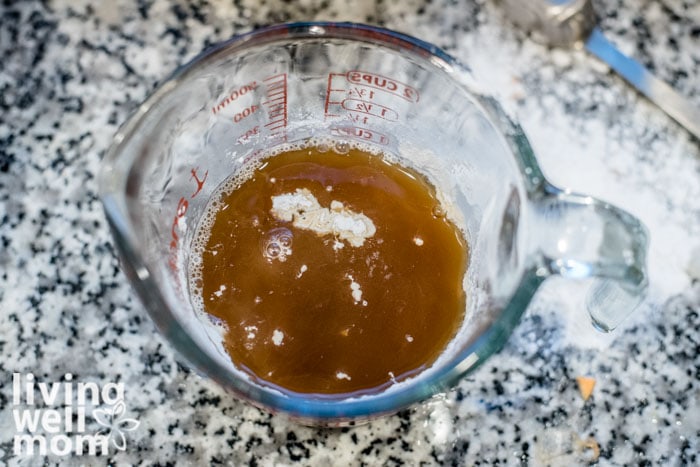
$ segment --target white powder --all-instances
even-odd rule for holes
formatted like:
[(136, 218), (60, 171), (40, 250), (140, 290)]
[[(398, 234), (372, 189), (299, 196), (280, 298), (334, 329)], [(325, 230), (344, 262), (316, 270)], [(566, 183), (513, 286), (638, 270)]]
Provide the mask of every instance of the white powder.
[(375, 225), (368, 217), (361, 213), (357, 213), (344, 207), (342, 203), (335, 200), (331, 202), (330, 209), (322, 207), (312, 193), (307, 189), (298, 189), (293, 193), (272, 196), (272, 215), (279, 220), (286, 221), (292, 221), (295, 227), (305, 230), (310, 230), (320, 235), (332, 234), (341, 240), (346, 240), (351, 246), (358, 247), (363, 245), (366, 238), (372, 237), (376, 231)]
[(299, 216), (306, 212), (319, 211), (321, 207), (316, 198), (306, 189), (298, 189), (293, 193), (283, 194), (272, 197), (273, 206), (271, 212), (278, 219), (284, 221), (293, 221), (295, 215)]
[(284, 337), (284, 333), (281, 331), (276, 329), (273, 332), (272, 340), (275, 346), (279, 346), (282, 345)]
[(177, 226), (178, 228), (181, 233), (185, 233), (187, 230), (187, 217), (185, 216), (179, 216), (177, 220)]
[(226, 286), (222, 284), (217, 291), (213, 292), (216, 297), (221, 297), (226, 289)]
[(424, 240), (420, 237), (419, 236), (415, 236), (413, 239), (413, 241), (417, 246), (421, 246), (424, 244)]
[(688, 276), (696, 280), (700, 280), (700, 246), (696, 246), (692, 251), (686, 269)]
[[(648, 262), (650, 281), (650, 299), (658, 305), (688, 287), (690, 278), (686, 269), (688, 255), (698, 244), (698, 224), (695, 220), (700, 206), (700, 187), (697, 176), (699, 167), (698, 150), (686, 132), (645, 99), (630, 92), (630, 88), (617, 79), (610, 80), (612, 84), (591, 86), (594, 80), (607, 79), (608, 66), (583, 51), (569, 52), (573, 65), (568, 69), (561, 69), (558, 55), (542, 55), (541, 47), (530, 42), (517, 46), (511, 44), (505, 48), (499, 28), (492, 27), (464, 40), (461, 49), (470, 53), (457, 57), (470, 65), (478, 82), (489, 85), (489, 89), (523, 126), (541, 167), (549, 180), (555, 184), (605, 200), (630, 212), (641, 220), (651, 232)], [(584, 117), (566, 108), (572, 102), (599, 107), (598, 111)], [(535, 76), (543, 80), (540, 84), (527, 82)], [(558, 73), (566, 73), (566, 79), (559, 80), (554, 78)], [(610, 121), (610, 114), (625, 116)], [(538, 65), (538, 73), (533, 73), (533, 63)], [(498, 54), (482, 52), (497, 50)]]
[(245, 326), (244, 329), (247, 333), (247, 334), (246, 338), (250, 340), (255, 339), (257, 330), (258, 330), (257, 326)]
[(339, 371), (336, 374), (336, 378), (338, 379), (342, 379), (351, 380), (351, 377), (347, 374), (343, 372)]
[[(348, 274), (347, 278), (351, 280), (350, 286), (351, 290), (351, 294), (355, 304), (362, 302), (362, 295), (363, 293), (360, 287), (360, 284), (354, 281), (354, 278)], [(363, 300), (363, 306), (366, 306), (367, 302)]]

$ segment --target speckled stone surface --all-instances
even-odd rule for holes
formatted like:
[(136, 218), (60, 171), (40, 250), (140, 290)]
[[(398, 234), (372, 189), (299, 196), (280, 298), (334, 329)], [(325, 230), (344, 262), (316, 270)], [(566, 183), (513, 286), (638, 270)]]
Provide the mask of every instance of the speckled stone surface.
[[(0, 465), (82, 464), (199, 465), (561, 465), (700, 465), (700, 144), (584, 51), (547, 50), (512, 30), (493, 1), (383, 1), (184, 1), (180, 0), (11, 2), (0, 2), (0, 400)], [(254, 27), (285, 20), (350, 20), (387, 26), (437, 44), (469, 65), (513, 108), (528, 134), (544, 170), (553, 182), (611, 201), (640, 217), (650, 229), (650, 294), (640, 310), (611, 335), (597, 334), (570, 298), (567, 282), (555, 279), (546, 283), (503, 351), (443, 397), (359, 427), (335, 429), (304, 428), (241, 403), (179, 364), (175, 352), (158, 334), (119, 269), (97, 193), (95, 173), (116, 129), (159, 81), (208, 45)], [(15, 457), (12, 373), (33, 373), (37, 381), (59, 381), (70, 372), (75, 382), (124, 382), (126, 414), (140, 423), (126, 434), (126, 449), (103, 457)], [(603, 31), (626, 53), (632, 54), (700, 107), (700, 2), (692, 0), (596, 1)], [(592, 397), (585, 402), (579, 394), (575, 377), (583, 375), (597, 379)]]

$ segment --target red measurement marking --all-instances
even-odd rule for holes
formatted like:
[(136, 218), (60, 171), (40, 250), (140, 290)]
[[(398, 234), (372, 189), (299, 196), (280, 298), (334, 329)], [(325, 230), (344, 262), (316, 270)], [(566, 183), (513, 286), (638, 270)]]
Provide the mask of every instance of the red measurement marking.
[[(180, 220), (186, 215), (189, 205), (190, 204), (184, 196), (179, 199), (172, 222), (170, 232), (170, 238), (168, 260), (168, 265), (173, 272), (177, 272), (178, 267), (177, 262), (177, 248), (180, 237), (179, 236), (178, 231)], [(196, 185), (196, 191), (190, 196), (193, 198), (199, 194), (206, 181), (208, 174), (208, 170), (205, 172), (204, 177), (200, 180), (197, 174), (199, 168), (197, 167), (191, 169), (191, 179), (194, 178)]]
[(216, 105), (212, 108), (212, 112), (215, 114), (219, 113), (222, 110), (227, 106), (236, 100), (240, 97), (249, 93), (255, 90), (258, 85), (255, 80), (250, 83), (246, 84), (239, 88), (233, 90), (223, 99)]
[(237, 139), (237, 143), (244, 143), (250, 140), (251, 137), (260, 133), (260, 126), (256, 126), (251, 129), (247, 131)]
[(261, 103), (266, 108), (268, 121), (264, 126), (271, 132), (270, 136), (274, 139), (286, 140), (286, 134), (283, 130), (287, 127), (288, 121), (287, 79), (286, 72), (281, 74), (273, 75), (263, 80), (266, 88), (266, 100)]
[(350, 71), (346, 73), (346, 78), (349, 82), (382, 90), (393, 94), (411, 102), (418, 102), (419, 98), (419, 94), (416, 89), (408, 85), (381, 75), (362, 71)]
[(207, 178), (208, 174), (208, 170), (204, 173), (204, 177), (201, 181), (198, 177), (197, 172), (198, 167), (191, 170), (191, 178), (195, 178), (194, 179), (197, 185), (197, 189), (196, 190), (191, 196), (191, 198), (194, 198), (201, 190)]
[(168, 265), (173, 271), (177, 271), (177, 245), (179, 240), (179, 236), (177, 230), (180, 219), (184, 217), (188, 208), (188, 201), (183, 197), (181, 197), (178, 203), (171, 227), (170, 233), (171, 239), (169, 246), (170, 250)]
[(367, 125), (370, 123), (370, 119), (368, 116), (351, 112), (347, 113), (347, 117), (353, 122), (357, 124), (360, 124)]
[(369, 99), (370, 100), (375, 97), (375, 91), (370, 88), (358, 86), (354, 86), (348, 90), (347, 95), (350, 97), (354, 97), (359, 98), (365, 100)]
[(332, 129), (332, 134), (339, 136), (348, 136), (365, 141), (369, 141), (375, 143), (385, 145), (389, 144), (389, 138), (385, 135), (381, 133), (364, 128), (353, 126), (348, 126), (344, 127), (337, 127)]
[(343, 108), (349, 111), (359, 112), (381, 118), (385, 120), (394, 121), (398, 121), (398, 113), (392, 109), (378, 104), (356, 99), (345, 99), (342, 103)]
[(340, 85), (346, 85), (346, 80), (344, 79), (345, 73), (329, 73), (324, 110), (324, 114), (325, 118), (334, 117), (339, 116), (339, 115), (331, 111), (331, 105), (340, 105), (345, 97), (347, 91), (345, 87), (334, 87), (333, 81), (339, 82), (342, 78)]
[(251, 106), (246, 108), (241, 111), (236, 113), (233, 117), (233, 122), (238, 123), (253, 114), (258, 110), (259, 110), (259, 106), (255, 105), (251, 105)]
[(263, 154), (263, 150), (261, 149), (257, 149), (252, 153), (245, 157), (241, 164), (245, 166), (248, 162), (249, 162), (255, 158), (256, 158)]

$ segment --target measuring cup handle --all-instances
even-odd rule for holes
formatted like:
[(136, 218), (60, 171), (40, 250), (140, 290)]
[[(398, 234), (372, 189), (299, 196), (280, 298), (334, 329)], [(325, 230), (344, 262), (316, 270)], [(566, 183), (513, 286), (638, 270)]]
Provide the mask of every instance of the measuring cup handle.
[(534, 218), (531, 250), (535, 252), (539, 264), (538, 274), (545, 275), (556, 274), (569, 278), (595, 278), (594, 282), (587, 295), (586, 304), (595, 327), (603, 331), (611, 331), (642, 302), (647, 290), (646, 256), (648, 245), (648, 232), (639, 220), (627, 212), (592, 197), (563, 191), (547, 183), (539, 199), (533, 200)]

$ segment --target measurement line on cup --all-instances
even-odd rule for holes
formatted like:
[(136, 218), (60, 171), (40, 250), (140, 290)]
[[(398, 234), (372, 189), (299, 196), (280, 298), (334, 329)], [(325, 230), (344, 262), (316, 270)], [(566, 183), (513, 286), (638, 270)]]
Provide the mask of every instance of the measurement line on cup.
[(410, 106), (418, 102), (420, 97), (416, 89), (395, 79), (377, 74), (353, 70), (340, 73), (329, 73), (328, 77), (324, 107), (324, 120), (329, 121), (337, 121), (332, 130), (335, 135), (348, 137), (366, 142), (384, 145), (392, 144), (389, 135), (376, 130), (388, 122), (396, 122), (400, 120), (403, 112)]
[(267, 122), (264, 126), (271, 132), (270, 136), (275, 140), (279, 140), (286, 141), (286, 134), (285, 130), (288, 123), (288, 105), (287, 76), (286, 72), (268, 77), (263, 80), (265, 88), (265, 100), (261, 103), (267, 113)]
[(328, 81), (324, 111), (324, 115), (326, 119), (330, 117), (338, 117), (342, 115), (332, 111), (331, 106), (340, 106), (345, 97), (347, 90), (345, 86), (346, 82), (345, 73), (329, 73), (328, 77)]

